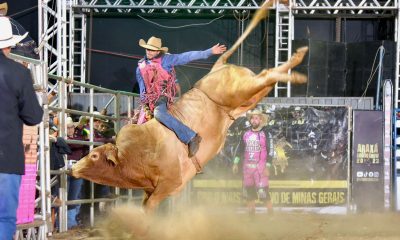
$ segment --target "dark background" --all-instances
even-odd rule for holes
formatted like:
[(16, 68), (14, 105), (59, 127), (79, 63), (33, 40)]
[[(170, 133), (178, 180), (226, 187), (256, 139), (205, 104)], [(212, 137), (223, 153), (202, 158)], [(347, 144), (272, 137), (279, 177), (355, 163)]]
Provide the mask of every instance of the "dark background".
[(13, 18), (19, 22), (28, 32), (29, 30), (29, 34), (37, 43), (38, 35), (38, 9), (37, 5), (38, 1), (36, 0), (0, 0), (0, 3), (7, 2), (8, 4), (8, 13), (7, 15)]
[[(142, 15), (147, 21), (140, 18), (135, 14), (126, 15), (118, 14), (104, 15), (94, 14), (92, 19), (88, 18), (87, 54), (88, 66), (90, 72), (88, 82), (108, 88), (127, 91), (138, 91), (135, 76), (135, 70), (138, 60), (144, 56), (144, 50), (138, 46), (138, 41), (142, 38), (146, 40), (153, 35), (163, 39), (163, 45), (169, 47), (171, 53), (179, 53), (191, 50), (204, 50), (217, 43), (226, 44), (229, 48), (239, 36), (238, 30), (240, 21), (228, 10), (223, 17), (210, 23), (221, 15), (210, 15), (199, 17), (176, 15)], [(394, 79), (395, 57), (395, 45), (393, 41), (394, 31), (394, 19), (377, 18), (373, 19), (342, 19), (342, 35), (340, 44), (335, 42), (335, 19), (296, 18), (293, 49), (304, 44), (310, 47), (310, 51), (302, 65), (296, 69), (309, 75), (309, 84), (300, 87), (292, 88), (292, 96), (337, 96), (344, 97), (351, 96), (360, 97), (366, 88), (368, 96), (376, 96), (376, 74), (369, 85), (367, 85), (376, 53), (383, 40), (385, 48), (383, 79)], [(243, 45), (243, 57), (242, 64), (255, 72), (265, 68), (273, 67), (274, 57), (275, 17), (272, 13), (270, 18), (261, 23), (257, 28), (246, 40)], [(30, 33), (31, 37), (37, 41), (38, 35), (38, 18), (37, 0), (14, 0), (9, 2), (9, 15), (22, 24)], [(203, 61), (197, 62), (176, 68), (178, 78), (185, 93), (193, 84), (208, 72), (217, 57), (213, 57)], [(238, 65), (239, 60), (236, 53), (229, 61)], [(200, 24), (200, 26), (183, 27), (192, 24)]]

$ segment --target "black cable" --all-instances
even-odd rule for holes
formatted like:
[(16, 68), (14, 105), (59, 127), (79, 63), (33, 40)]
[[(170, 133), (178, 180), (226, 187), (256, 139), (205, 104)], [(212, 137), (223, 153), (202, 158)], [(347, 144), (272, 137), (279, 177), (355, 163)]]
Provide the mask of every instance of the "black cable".
[(15, 13), (11, 15), (8, 16), (12, 18), (23, 13), (27, 12), (36, 8), (38, 8), (38, 6), (35, 6), (28, 8), (19, 12)]

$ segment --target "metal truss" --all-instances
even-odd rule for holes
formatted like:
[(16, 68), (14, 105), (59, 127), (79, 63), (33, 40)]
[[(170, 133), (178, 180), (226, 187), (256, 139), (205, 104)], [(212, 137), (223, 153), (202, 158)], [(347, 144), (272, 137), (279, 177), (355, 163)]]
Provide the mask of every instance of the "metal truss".
[(155, 14), (155, 13), (170, 14), (222, 14), (227, 10), (256, 10), (265, 1), (261, 0), (188, 0), (142, 0), (138, 1), (130, 0), (93, 0), (89, 1), (85, 0), (81, 0), (78, 4), (72, 7), (79, 9), (93, 9), (94, 12), (100, 12), (105, 13), (109, 12), (130, 13)]
[(49, 61), (49, 72), (58, 74), (58, 75), (66, 77), (67, 69), (66, 58), (67, 60), (67, 46), (66, 42), (67, 40), (66, 17), (66, 2), (63, 0), (39, 0), (39, 47), (41, 60)]
[[(39, 0), (40, 26), (40, 45), (44, 48), (41, 52), (42, 59), (47, 59), (49, 63), (49, 72), (65, 77), (71, 77), (85, 83), (85, 54), (86, 50), (84, 29), (86, 25), (86, 13), (91, 12), (100, 13), (155, 14), (189, 14), (193, 16), (200, 16), (206, 14), (214, 14), (221, 15), (233, 10), (257, 10), (264, 0)], [(396, 29), (398, 28), (399, 0), (288, 0), (289, 12), (289, 20), (298, 17), (348, 17), (359, 18), (368, 17), (372, 18), (383, 17), (396, 18)], [(74, 56), (79, 53), (83, 54), (80, 63), (73, 63)], [(79, 35), (74, 28), (75, 23), (80, 23), (83, 32)], [(288, 35), (293, 36), (293, 26), (287, 26), (291, 30), (287, 33), (280, 32), (278, 36)], [(396, 61), (396, 79), (398, 76), (400, 63), (399, 56)], [(280, 20), (276, 22), (276, 29), (284, 29), (279, 24), (283, 26)], [(396, 95), (399, 95), (398, 79), (395, 82)], [(273, 8), (278, 13), (283, 12), (276, 8), (276, 3)], [(396, 96), (396, 106), (400, 97)], [(397, 46), (397, 57), (399, 54), (399, 46)], [(293, 25), (293, 21), (289, 21), (289, 25)], [(398, 40), (398, 30), (395, 39)], [(288, 60), (283, 58), (278, 61)], [(291, 96), (289, 91), (286, 96)], [(290, 91), (290, 87), (286, 90)]]
[(367, 16), (376, 18), (377, 17), (393, 16), (397, 14), (398, 6), (398, 0), (293, 0), (293, 9), (295, 15), (316, 15), (328, 17), (334, 15), (358, 18)]
[[(171, 14), (176, 14), (180, 13), (187, 14), (221, 14), (229, 10), (254, 10), (259, 8), (263, 1), (257, 0), (192, 0), (188, 1), (178, 0), (142, 0), (138, 1), (130, 0), (81, 0), (72, 7), (79, 9), (93, 9), (94, 12), (103, 13), (111, 12), (126, 13), (133, 13), (152, 14), (156, 13)], [(398, 0), (290, 0), (294, 16), (295, 15), (341, 15), (358, 17), (363, 16), (377, 17), (388, 16), (392, 16), (396, 14), (398, 7)]]

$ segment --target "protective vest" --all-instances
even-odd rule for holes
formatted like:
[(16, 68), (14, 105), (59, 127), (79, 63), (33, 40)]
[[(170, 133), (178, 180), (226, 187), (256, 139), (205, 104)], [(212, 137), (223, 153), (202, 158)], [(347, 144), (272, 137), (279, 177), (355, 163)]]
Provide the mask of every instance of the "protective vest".
[(143, 59), (138, 63), (140, 71), (144, 81), (145, 89), (144, 99), (144, 103), (148, 105), (151, 111), (153, 111), (155, 106), (156, 101), (162, 96), (166, 96), (168, 105), (173, 102), (173, 99), (176, 93), (176, 84), (175, 82), (176, 78), (174, 67), (170, 73), (161, 66), (162, 57), (161, 57), (150, 60), (152, 61), (147, 62)]
[(262, 164), (265, 164), (267, 156), (267, 149), (266, 147), (267, 143), (267, 139), (265, 134), (263, 131), (259, 131), (255, 132), (251, 130), (249, 130), (245, 132), (243, 136), (243, 140), (245, 144), (244, 155), (244, 160), (245, 164), (250, 163), (257, 163), (262, 162)]

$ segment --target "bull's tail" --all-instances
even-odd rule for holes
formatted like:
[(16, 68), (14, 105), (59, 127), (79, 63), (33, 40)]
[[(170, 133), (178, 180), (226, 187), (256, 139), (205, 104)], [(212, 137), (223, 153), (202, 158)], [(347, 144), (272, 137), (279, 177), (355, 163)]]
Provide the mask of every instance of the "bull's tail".
[(212, 70), (213, 70), (219, 67), (224, 64), (226, 64), (227, 61), (231, 56), (239, 47), (242, 43), (258, 24), (260, 21), (268, 16), (268, 10), (273, 4), (274, 0), (266, 0), (258, 10), (257, 10), (250, 23), (247, 27), (245, 31), (229, 50), (227, 51), (222, 55), (221, 55), (214, 65)]

